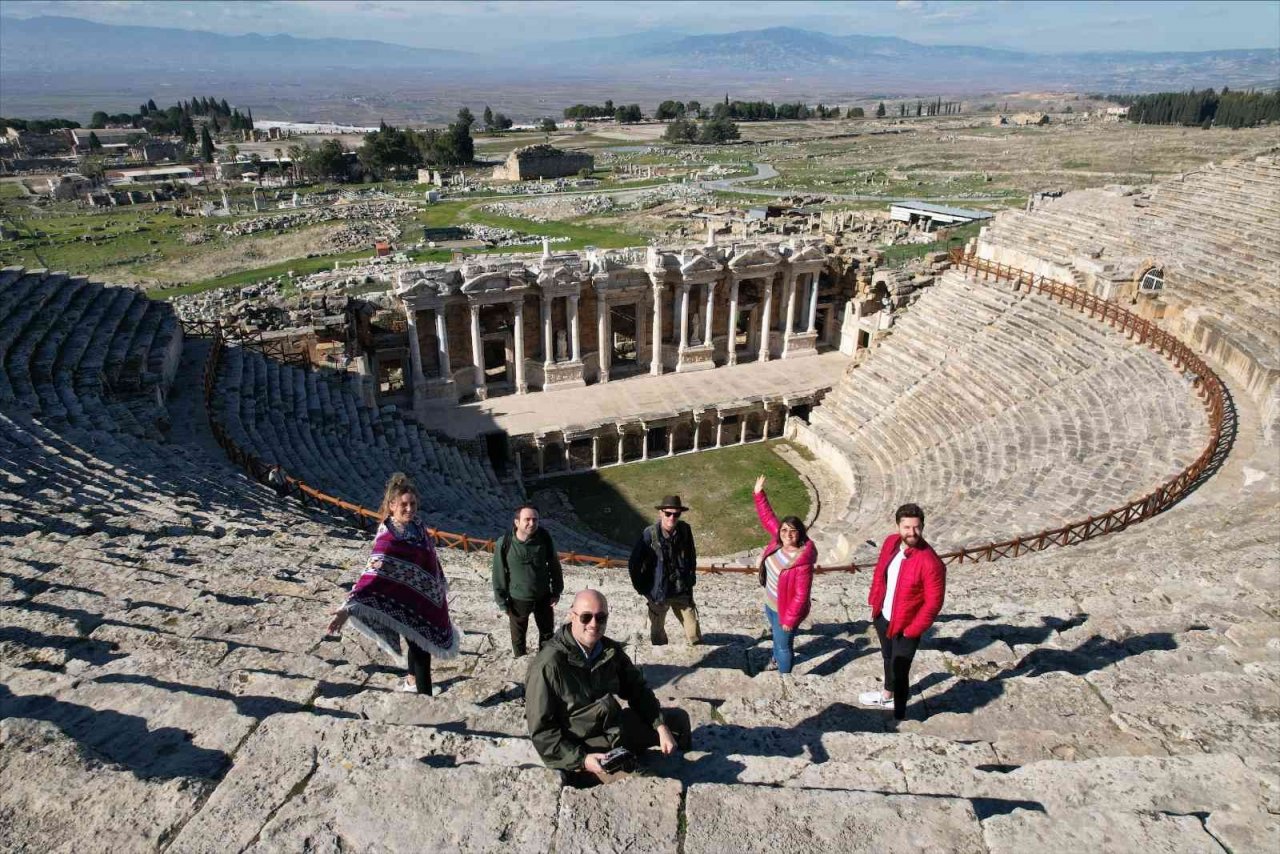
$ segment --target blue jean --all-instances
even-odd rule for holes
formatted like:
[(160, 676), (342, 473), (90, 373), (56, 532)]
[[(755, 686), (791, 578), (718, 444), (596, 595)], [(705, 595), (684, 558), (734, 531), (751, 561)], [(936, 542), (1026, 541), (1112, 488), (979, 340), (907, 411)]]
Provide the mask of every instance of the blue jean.
[(793, 654), (794, 628), (791, 632), (784, 630), (776, 612), (766, 604), (763, 608), (771, 629), (773, 642), (773, 658), (777, 665), (779, 673), (788, 673), (792, 670)]

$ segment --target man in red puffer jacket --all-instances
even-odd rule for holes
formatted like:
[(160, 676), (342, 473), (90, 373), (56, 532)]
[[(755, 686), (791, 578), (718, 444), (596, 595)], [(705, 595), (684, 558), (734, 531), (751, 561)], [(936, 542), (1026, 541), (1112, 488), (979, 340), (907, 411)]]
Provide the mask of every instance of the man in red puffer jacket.
[(879, 637), (884, 665), (883, 691), (863, 692), (858, 699), (863, 705), (881, 708), (893, 707), (896, 720), (904, 720), (910, 682), (909, 670), (923, 634), (931, 627), (943, 604), (945, 595), (945, 568), (933, 549), (923, 538), (924, 512), (918, 505), (909, 503), (899, 507), (895, 514), (898, 530), (883, 543), (874, 573), (868, 599), (874, 626)]

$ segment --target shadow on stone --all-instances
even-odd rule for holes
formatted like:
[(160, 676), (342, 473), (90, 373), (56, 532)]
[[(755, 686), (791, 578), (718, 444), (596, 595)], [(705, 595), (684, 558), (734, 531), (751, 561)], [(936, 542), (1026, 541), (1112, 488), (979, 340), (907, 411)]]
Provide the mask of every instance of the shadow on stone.
[(196, 777), (208, 779), (219, 779), (230, 762), (230, 757), (222, 751), (197, 747), (191, 743), (193, 733), (172, 727), (151, 730), (145, 718), (107, 710), (101, 711), (77, 704), (60, 701), (46, 695), (15, 695), (5, 685), (0, 685), (0, 718), (25, 718), (49, 722), (75, 741), (88, 759), (121, 766), (140, 778), (163, 778)]

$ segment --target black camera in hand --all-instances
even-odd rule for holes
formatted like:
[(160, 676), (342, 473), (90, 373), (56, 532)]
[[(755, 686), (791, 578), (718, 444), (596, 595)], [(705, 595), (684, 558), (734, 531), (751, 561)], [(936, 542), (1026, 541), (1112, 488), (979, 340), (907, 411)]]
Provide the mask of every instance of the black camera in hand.
[(601, 767), (607, 773), (629, 772), (634, 770), (637, 764), (635, 755), (625, 747), (618, 747), (603, 755), (600, 760)]

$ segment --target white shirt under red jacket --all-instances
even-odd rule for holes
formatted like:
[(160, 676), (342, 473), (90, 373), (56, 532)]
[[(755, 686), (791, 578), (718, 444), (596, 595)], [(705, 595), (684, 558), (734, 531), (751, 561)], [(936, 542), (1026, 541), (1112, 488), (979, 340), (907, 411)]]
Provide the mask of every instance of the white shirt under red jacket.
[[(934, 550), (921, 538), (917, 546), (903, 549), (891, 605), (888, 616), (889, 625), (887, 634), (891, 637), (902, 635), (911, 638), (919, 638), (931, 627), (942, 607), (945, 596), (946, 570)], [(886, 611), (885, 602), (888, 591), (888, 569), (900, 550), (901, 536), (895, 533), (886, 539), (882, 547), (873, 576), (868, 599), (873, 620)]]

